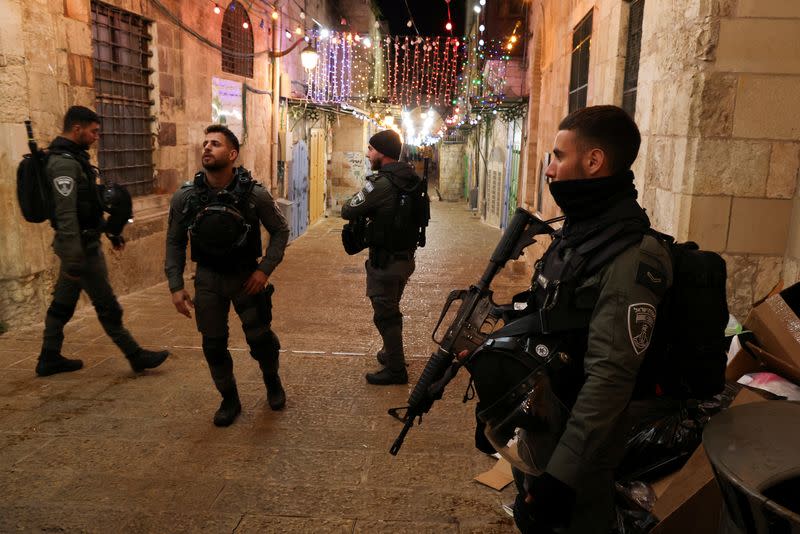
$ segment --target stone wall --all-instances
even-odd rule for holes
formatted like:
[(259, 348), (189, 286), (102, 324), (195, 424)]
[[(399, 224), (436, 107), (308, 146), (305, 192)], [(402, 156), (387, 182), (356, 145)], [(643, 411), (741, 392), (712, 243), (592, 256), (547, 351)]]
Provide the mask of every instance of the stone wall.
[[(42, 320), (59, 263), (50, 249), (52, 232), (47, 224), (33, 225), (23, 221), (17, 207), (14, 175), (16, 164), (27, 151), (23, 121), (31, 117), (39, 145), (45, 145), (60, 132), (63, 114), (69, 106), (77, 104), (95, 108), (92, 56), (90, 0), (3, 0), (0, 41), (0, 201), (5, 208), (0, 213), (0, 322), (12, 327)], [(199, 169), (203, 130), (211, 121), (211, 77), (219, 77), (246, 83), (245, 114), (247, 133), (243, 136), (239, 163), (252, 170), (259, 180), (276, 192), (277, 181), (270, 170), (275, 148), (272, 144), (271, 58), (264, 51), (271, 49), (271, 23), (267, 20), (262, 29), (258, 19), (265, 16), (250, 9), (256, 55), (252, 79), (221, 72), (221, 53), (183, 30), (149, 0), (105, 0), (109, 4), (151, 20), (152, 82), (155, 193), (134, 199), (135, 222), (125, 230), (129, 245), (120, 256), (106, 248), (112, 284), (120, 295), (163, 281), (164, 237), (169, 199), (172, 192)], [(213, 43), (220, 44), (222, 15), (213, 14), (212, 4), (161, 0), (162, 4), (189, 27)], [(324, 21), (330, 20), (331, 1), (323, 0), (310, 3), (308, 16)], [(284, 70), (298, 71), (300, 48), (281, 59)], [(292, 7), (295, 18), (300, 11)]]
[[(795, 96), (800, 90), (800, 6), (779, 0), (677, 0), (669, 2), (646, 0), (644, 16), (635, 118), (642, 132), (642, 146), (634, 169), (642, 203), (656, 228), (722, 253), (728, 262), (730, 308), (742, 320), (755, 299), (762, 297), (783, 276), (787, 284), (797, 281), (800, 247), (797, 183), (800, 164), (800, 103)], [(627, 3), (608, 0), (567, 2), (540, 0), (532, 5), (531, 30), (539, 64), (529, 76), (533, 88), (540, 77), (538, 99), (531, 99), (525, 199), (530, 206), (535, 198), (539, 161), (552, 144), (560, 119), (566, 114), (572, 28), (593, 9), (593, 29), (590, 47), (590, 68), (587, 104), (621, 104), (628, 12)], [(539, 210), (548, 217), (557, 214), (558, 210), (547, 192)]]
[(332, 193), (331, 206), (339, 209), (343, 200), (350, 197), (363, 186), (369, 167), (369, 162), (366, 157), (366, 153), (369, 139), (378, 130), (375, 126), (348, 115), (337, 115), (334, 121), (333, 127), (331, 159), (328, 168), (328, 176), (331, 181)]
[(464, 199), (465, 155), (465, 144), (461, 143), (444, 144), (444, 143), (440, 145), (439, 154), (439, 191), (442, 200), (451, 201), (459, 201)]

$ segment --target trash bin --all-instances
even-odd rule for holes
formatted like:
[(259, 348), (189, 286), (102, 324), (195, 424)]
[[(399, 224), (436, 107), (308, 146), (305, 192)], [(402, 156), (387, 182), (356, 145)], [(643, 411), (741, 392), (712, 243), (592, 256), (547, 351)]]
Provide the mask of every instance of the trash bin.
[(723, 531), (729, 533), (752, 534), (800, 534), (800, 403), (787, 401), (768, 401), (732, 407), (712, 418), (703, 431), (703, 445), (712, 466), (723, 497)]

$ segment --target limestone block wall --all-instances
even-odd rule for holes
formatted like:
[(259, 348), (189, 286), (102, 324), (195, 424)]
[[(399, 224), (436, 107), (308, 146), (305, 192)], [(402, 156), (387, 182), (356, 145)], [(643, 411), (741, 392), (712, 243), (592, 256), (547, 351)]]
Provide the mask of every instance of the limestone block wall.
[[(742, 0), (695, 3), (675, 6), (675, 11), (661, 2), (645, 5), (643, 50), (637, 118), (645, 138), (637, 169), (646, 171), (645, 204), (651, 207), (655, 224), (682, 239), (693, 239), (706, 248), (723, 253), (729, 269), (728, 295), (731, 312), (742, 320), (754, 301), (764, 296), (784, 274), (787, 284), (797, 280), (795, 247), (789, 237), (800, 162), (800, 102), (795, 98), (800, 85), (800, 8), (792, 2)], [(669, 34), (674, 42), (675, 25), (685, 33), (686, 49), (670, 50), (665, 58), (661, 43)]]
[(458, 201), (463, 200), (464, 196), (465, 158), (465, 144), (461, 143), (444, 144), (444, 143), (440, 145), (439, 154), (439, 192), (443, 200), (450, 201)]
[(369, 168), (369, 162), (366, 158), (366, 154), (369, 137), (377, 131), (375, 127), (354, 117), (346, 115), (337, 115), (333, 124), (332, 147), (331, 157), (328, 169), (328, 173), (332, 188), (332, 206), (340, 205), (342, 200), (351, 196), (362, 187)]
[[(797, 281), (800, 262), (800, 242), (797, 183), (800, 164), (800, 102), (796, 97), (800, 90), (800, 7), (796, 2), (749, 0), (675, 0), (668, 2), (645, 0), (635, 120), (642, 132), (642, 146), (634, 169), (642, 203), (656, 228), (722, 253), (728, 262), (730, 308), (737, 317), (743, 318), (753, 301), (761, 297), (783, 276), (787, 284)], [(539, 98), (531, 100), (524, 200), (531, 206), (535, 197), (539, 163), (545, 151), (549, 151), (560, 120), (566, 114), (572, 28), (592, 9), (594, 19), (590, 50), (588, 105), (621, 102), (627, 27), (627, 3), (606, 0), (565, 2), (542, 0), (531, 6), (531, 24), (534, 70), (528, 74), (532, 87), (539, 85)], [(539, 210), (549, 217), (558, 211), (547, 192)]]

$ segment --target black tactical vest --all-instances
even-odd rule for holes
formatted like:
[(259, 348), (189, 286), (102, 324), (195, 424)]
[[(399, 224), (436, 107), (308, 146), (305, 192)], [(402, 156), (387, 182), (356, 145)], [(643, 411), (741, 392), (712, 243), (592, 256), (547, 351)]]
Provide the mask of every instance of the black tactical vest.
[(205, 267), (222, 272), (230, 272), (255, 267), (257, 259), (263, 255), (259, 221), (252, 196), (252, 192), (255, 185), (249, 171), (241, 167), (234, 169), (234, 180), (224, 189), (216, 192), (209, 189), (204, 172), (200, 172), (195, 175), (193, 186), (194, 191), (187, 199), (187, 215), (190, 222), (188, 229), (191, 242), (192, 260)]

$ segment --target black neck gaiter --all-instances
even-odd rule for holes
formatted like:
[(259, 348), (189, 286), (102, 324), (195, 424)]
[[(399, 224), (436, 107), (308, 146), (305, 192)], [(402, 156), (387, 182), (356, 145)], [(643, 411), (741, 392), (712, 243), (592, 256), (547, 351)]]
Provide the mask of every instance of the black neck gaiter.
[(633, 172), (629, 170), (615, 175), (600, 178), (582, 179), (551, 182), (549, 186), (551, 194), (556, 202), (568, 219), (580, 220), (594, 217), (607, 210), (622, 200), (627, 199), (636, 199), (637, 193), (633, 182), (634, 178)]
[(55, 151), (69, 152), (78, 161), (89, 180), (93, 181), (96, 175), (95, 169), (91, 164), (89, 154), (86, 149), (88, 148), (62, 136), (58, 136), (50, 144), (49, 149)]

